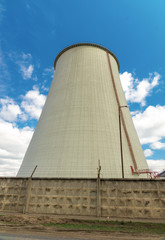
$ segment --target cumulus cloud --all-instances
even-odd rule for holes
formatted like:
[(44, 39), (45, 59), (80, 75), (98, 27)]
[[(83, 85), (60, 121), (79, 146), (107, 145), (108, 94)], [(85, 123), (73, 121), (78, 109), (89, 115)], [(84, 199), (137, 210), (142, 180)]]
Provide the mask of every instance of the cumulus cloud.
[[(156, 106), (150, 106), (145, 109), (145, 111), (141, 112), (139, 112), (135, 115), (133, 116), (133, 120), (139, 136), (142, 145), (143, 144), (151, 144), (153, 145), (149, 145), (154, 149), (156, 149), (156, 146), (160, 146), (160, 142), (165, 136), (165, 106), (162, 106), (158, 105)], [(156, 145), (157, 141), (159, 143)]]
[(14, 100), (8, 97), (0, 99), (0, 119), (2, 119), (11, 122), (17, 122), (15, 121), (20, 120), (24, 121), (29, 119), (38, 119), (41, 113), (43, 105), (44, 105), (46, 98), (46, 96), (40, 93), (39, 89), (35, 87), (33, 87), (33, 89), (29, 91), (23, 96), (21, 97), (22, 99), (22, 101), (19, 106), (18, 104), (14, 102)]
[(20, 105), (17, 105), (11, 98), (7, 98), (5, 99), (0, 99), (0, 118), (1, 118), (8, 121), (15, 121), (17, 119), (18, 115), (22, 114), (21, 113), (21, 110), (19, 106)]
[(11, 176), (15, 176), (21, 163), (23, 157), (26, 149), (28, 145), (33, 133), (33, 129), (28, 127), (27, 127), (20, 129), (12, 123), (4, 121), (5, 120), (0, 119), (0, 170), (0, 176), (7, 176), (5, 175)]
[(147, 159), (147, 162), (149, 166), (149, 167), (152, 171), (161, 172), (164, 170), (165, 170), (165, 160), (163, 159), (157, 160), (153, 160), (149, 159), (148, 161)]
[(150, 149), (145, 149), (144, 152), (145, 157), (148, 157), (153, 155), (153, 151)]
[(23, 96), (23, 100), (21, 104), (21, 106), (24, 110), (29, 117), (30, 115), (30, 118), (38, 119), (41, 113), (43, 105), (44, 105), (46, 98), (46, 96), (42, 94), (40, 94), (39, 90), (36, 88), (35, 88), (32, 90), (27, 92), (25, 96)]
[[(32, 129), (28, 127), (23, 128), (19, 129), (16, 125), (2, 120), (0, 118), (0, 137), (1, 135), (0, 142), (0, 146), (1, 150), (4, 150), (10, 153), (12, 152), (14, 154), (20, 150), (22, 152), (24, 152), (26, 143), (29, 142), (29, 138), (30, 138), (32, 133)], [(5, 153), (4, 151), (3, 154)]]
[(0, 156), (0, 176), (12, 176), (10, 177), (16, 176), (17, 173), (21, 163), (20, 160), (14, 159), (15, 160), (11, 159), (2, 159)]
[(159, 142), (155, 142), (151, 144), (150, 143), (150, 147), (153, 149), (165, 149), (165, 143), (164, 143), (157, 141)]
[[(19, 104), (15, 103), (13, 99), (7, 97), (4, 99), (0, 99), (0, 104), (1, 108), (0, 115), (0, 170), (0, 176), (15, 176), (19, 168), (28, 145), (32, 136), (34, 129), (27, 126), (22, 128), (17, 126), (17, 122), (21, 120), (38, 119), (40, 115), (43, 106), (46, 98), (46, 96), (40, 93), (39, 89), (34, 88), (26, 93), (25, 96), (22, 96), (22, 101), (19, 106)], [(25, 124), (29, 125), (29, 121)]]
[(143, 106), (147, 105), (146, 104), (146, 97), (150, 95), (152, 91), (152, 89), (158, 85), (158, 82), (160, 78), (160, 76), (159, 74), (155, 72), (154, 74), (149, 74), (149, 78), (145, 78), (140, 81), (136, 78), (134, 77), (132, 73), (125, 72), (121, 74), (120, 73), (120, 77), (123, 89), (125, 93), (126, 98), (128, 102), (140, 103)]

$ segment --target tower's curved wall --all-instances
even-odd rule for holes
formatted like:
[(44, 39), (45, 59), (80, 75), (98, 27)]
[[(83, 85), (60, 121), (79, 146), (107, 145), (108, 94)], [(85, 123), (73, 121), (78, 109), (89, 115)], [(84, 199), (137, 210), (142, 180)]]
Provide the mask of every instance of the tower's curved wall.
[[(40, 118), (33, 136), (26, 153), (24, 159), (17, 176), (22, 177), (29, 177), (37, 164), (37, 168), (34, 174), (35, 177), (86, 178), (93, 178), (97, 177), (98, 160), (100, 160), (101, 166), (101, 178), (122, 178), (120, 133), (119, 126), (119, 105), (123, 106), (127, 105), (120, 81), (118, 70), (118, 63), (114, 55), (109, 51), (96, 45), (82, 44), (73, 46), (62, 52), (56, 61), (56, 69), (50, 90)], [(147, 164), (128, 109), (127, 107), (120, 108), (121, 114), (121, 127), (124, 173), (126, 178), (138, 177), (138, 175), (132, 175), (130, 167), (136, 160), (137, 168), (147, 168)], [(131, 149), (128, 139), (128, 135), (131, 142)], [(135, 159), (133, 161), (131, 150)]]

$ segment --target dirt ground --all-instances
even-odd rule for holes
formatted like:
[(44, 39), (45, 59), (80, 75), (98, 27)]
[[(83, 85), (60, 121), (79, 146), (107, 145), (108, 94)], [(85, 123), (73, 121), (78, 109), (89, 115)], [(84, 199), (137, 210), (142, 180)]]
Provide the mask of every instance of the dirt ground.
[[(114, 227), (114, 223), (115, 219), (99, 218), (99, 223), (100, 229), (97, 228), (98, 224), (98, 218), (84, 217), (63, 216), (45, 215), (37, 215), (6, 213), (0, 213), (0, 233), (7, 232), (19, 232), (34, 234), (40, 233), (41, 235), (48, 234), (51, 236), (56, 236), (68, 238), (91, 239), (119, 239), (126, 240), (134, 239), (132, 240), (142, 239), (140, 240), (147, 239), (154, 239), (165, 240), (165, 235), (158, 233), (154, 234), (149, 232), (150, 231), (144, 232), (130, 232), (123, 228), (125, 230), (117, 230), (109, 231), (105, 230), (107, 226), (110, 227)], [(138, 220), (124, 220), (118, 219), (115, 226), (117, 227), (122, 224), (128, 225), (128, 223), (132, 224)], [(154, 220), (155, 223), (161, 223), (159, 222), (165, 223), (164, 219), (163, 221), (158, 220)], [(79, 226), (85, 226), (87, 225), (90, 226), (86, 228), (76, 227)], [(139, 219), (138, 222), (142, 222)], [(146, 222), (149, 222), (147, 219)], [(150, 222), (153, 222), (151, 219)], [(143, 222), (145, 221), (143, 218)]]

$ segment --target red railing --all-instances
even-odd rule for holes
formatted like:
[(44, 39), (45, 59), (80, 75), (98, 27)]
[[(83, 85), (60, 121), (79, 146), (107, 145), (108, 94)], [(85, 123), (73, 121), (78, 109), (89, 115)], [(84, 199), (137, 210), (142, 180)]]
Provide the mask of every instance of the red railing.
[(155, 171), (151, 171), (150, 169), (140, 169), (134, 170), (133, 166), (130, 166), (132, 173), (133, 174), (139, 174), (137, 175), (142, 174), (146, 174), (150, 175), (150, 178), (157, 178), (159, 175), (159, 173)]

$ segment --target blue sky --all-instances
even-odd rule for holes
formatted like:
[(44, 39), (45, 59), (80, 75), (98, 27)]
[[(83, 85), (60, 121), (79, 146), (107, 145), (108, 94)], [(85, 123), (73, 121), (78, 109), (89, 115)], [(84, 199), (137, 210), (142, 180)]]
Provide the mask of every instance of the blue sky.
[(120, 75), (122, 83), (134, 122), (136, 127), (150, 168), (157, 171), (165, 170), (165, 50), (165, 30), (164, 26), (165, 20), (165, 0), (104, 0), (100, 1), (96, 0), (13, 0), (0, 0), (0, 133), (1, 137), (0, 142), (0, 176), (15, 176), (19, 167), (35, 127), (47, 95), (52, 80), (54, 59), (61, 50), (69, 45), (81, 42), (89, 42), (98, 44), (107, 48), (116, 55), (120, 63)]

